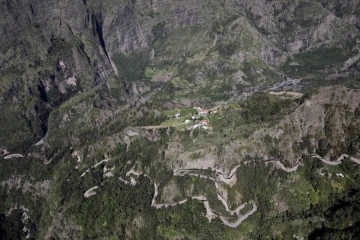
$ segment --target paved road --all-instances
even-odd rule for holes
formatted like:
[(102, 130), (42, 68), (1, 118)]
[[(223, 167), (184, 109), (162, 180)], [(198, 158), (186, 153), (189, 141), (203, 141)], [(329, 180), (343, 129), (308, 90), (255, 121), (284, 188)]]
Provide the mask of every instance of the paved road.
[[(190, 198), (202, 201), (206, 210), (206, 216), (209, 220), (209, 222), (214, 218), (219, 217), (224, 224), (225, 225), (232, 228), (236, 228), (250, 216), (257, 211), (257, 205), (252, 201), (243, 204), (239, 206), (234, 210), (231, 210), (228, 205), (227, 201), (222, 195), (219, 190), (220, 186), (219, 183), (227, 184), (231, 186), (237, 183), (236, 174), (237, 169), (242, 165), (238, 165), (230, 171), (229, 176), (225, 177), (221, 169), (211, 169), (216, 171), (218, 175), (216, 179), (212, 177), (198, 173), (194, 173), (194, 171), (199, 171), (204, 169), (173, 169), (173, 176), (184, 176), (188, 175), (203, 178), (209, 179), (215, 183), (216, 192), (219, 200), (220, 200), (229, 214), (232, 215), (236, 214), (238, 219), (234, 222), (230, 222), (227, 217), (217, 214), (212, 210), (208, 200), (205, 196), (193, 196)], [(151, 206), (157, 209), (164, 207), (174, 206), (179, 204), (183, 204), (187, 202), (187, 199), (178, 202), (172, 203), (168, 203), (156, 204), (156, 198), (159, 194), (158, 189), (158, 184), (154, 183), (146, 174), (135, 172), (133, 168), (125, 175), (128, 177), (132, 174), (137, 176), (142, 174), (150, 180), (154, 185), (154, 195), (152, 201)], [(360, 160), (350, 156), (346, 154), (342, 154), (336, 161), (329, 161), (322, 158), (321, 156), (315, 154), (310, 157), (316, 158), (322, 161), (326, 164), (333, 166), (340, 165), (345, 158), (350, 158), (350, 160), (360, 165)], [(285, 167), (280, 161), (273, 160), (268, 162), (273, 162), (283, 170), (289, 173), (298, 170), (296, 169), (303, 164), (300, 162), (301, 158), (298, 158), (294, 167), (289, 168)], [(252, 209), (243, 215), (239, 212), (245, 208), (247, 204), (252, 204)], [(98, 187), (95, 187), (88, 190), (84, 195), (85, 196), (89, 197), (97, 193), (92, 191)], [(125, 183), (129, 183), (127, 180), (121, 179)]]
[[(236, 170), (242, 165), (238, 165), (232, 169), (228, 177), (224, 177), (223, 172), (219, 169), (213, 169), (219, 174), (217, 179), (212, 178), (208, 176), (196, 173), (191, 173), (191, 171), (197, 171), (202, 169), (174, 169), (174, 176), (183, 176), (190, 175), (208, 179), (212, 180), (215, 184), (216, 192), (218, 198), (222, 203), (227, 211), (232, 215), (236, 214), (238, 218), (236, 222), (231, 222), (224, 216), (219, 215), (214, 213), (209, 204), (208, 200), (203, 196), (193, 197), (193, 199), (197, 199), (203, 201), (207, 213), (206, 216), (209, 220), (209, 221), (216, 216), (220, 217), (221, 221), (227, 226), (234, 228), (236, 228), (244, 221), (250, 216), (257, 211), (257, 207), (254, 202), (250, 202), (254, 208), (248, 212), (244, 215), (241, 215), (240, 212), (247, 204), (247, 203), (241, 205), (234, 210), (231, 210), (228, 205), (227, 201), (222, 195), (219, 190), (219, 182), (229, 185), (233, 186), (232, 185), (236, 184), (237, 179), (236, 178)], [(155, 190), (156, 194), (157, 194), (157, 189)]]
[(96, 192), (94, 190), (98, 189), (98, 186), (94, 186), (96, 187), (93, 187), (88, 190), (84, 193), (84, 197), (87, 198), (92, 197), (90, 196), (96, 195)]
[(349, 154), (343, 154), (335, 161), (330, 161), (326, 160), (320, 156), (316, 154), (312, 154), (314, 155), (311, 155), (311, 157), (316, 158), (320, 160), (326, 164), (333, 166), (335, 166), (341, 164), (342, 162), (345, 158), (349, 158), (352, 161), (358, 164), (360, 164), (360, 160), (348, 155)]
[(21, 154), (11, 154), (4, 157), (4, 159), (21, 158), (25, 157)]

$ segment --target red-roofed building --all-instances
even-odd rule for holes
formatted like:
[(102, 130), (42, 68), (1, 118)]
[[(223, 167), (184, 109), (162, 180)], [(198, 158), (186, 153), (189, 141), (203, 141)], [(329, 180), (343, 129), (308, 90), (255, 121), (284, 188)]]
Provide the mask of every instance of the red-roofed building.
[(205, 116), (208, 114), (208, 110), (206, 109), (202, 109), (199, 113), (200, 115)]

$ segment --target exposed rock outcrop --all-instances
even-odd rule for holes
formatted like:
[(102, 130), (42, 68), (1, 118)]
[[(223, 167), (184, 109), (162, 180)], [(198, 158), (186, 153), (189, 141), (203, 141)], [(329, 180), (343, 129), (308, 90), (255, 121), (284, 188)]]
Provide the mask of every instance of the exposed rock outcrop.
[(27, 179), (23, 176), (12, 176), (11, 178), (2, 181), (1, 184), (2, 187), (7, 187), (10, 191), (14, 188), (17, 190), (21, 190), (23, 194), (28, 193), (32, 194), (30, 195), (45, 197), (43, 198), (48, 198), (49, 196), (51, 186), (51, 182), (50, 180), (38, 181), (37, 182), (31, 181)]

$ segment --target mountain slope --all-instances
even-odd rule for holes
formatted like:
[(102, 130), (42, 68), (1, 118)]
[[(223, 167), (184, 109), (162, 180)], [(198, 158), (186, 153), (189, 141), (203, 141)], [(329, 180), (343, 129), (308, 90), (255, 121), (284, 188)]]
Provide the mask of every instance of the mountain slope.
[[(11, 235), (15, 230), (10, 227), (14, 221), (28, 229), (19, 237), (69, 239), (107, 238), (112, 239), (224, 239), (305, 238), (328, 237), (326, 230), (338, 237), (356, 237), (358, 173), (360, 123), (359, 118), (359, 44), (359, 1), (323, 1), (309, 0), (289, 1), (241, 0), (221, 1), (199, 0), (167, 1), (162, 0), (114, 1), (71, 1), (18, 0), (0, 2), (0, 67), (0, 192), (1, 232)], [(345, 222), (334, 219), (333, 213)], [(343, 215), (350, 212), (346, 222)]]

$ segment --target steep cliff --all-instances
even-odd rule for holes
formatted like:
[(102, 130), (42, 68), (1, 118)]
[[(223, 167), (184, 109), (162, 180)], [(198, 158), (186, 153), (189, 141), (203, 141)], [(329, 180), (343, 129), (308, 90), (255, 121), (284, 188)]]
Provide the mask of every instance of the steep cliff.
[[(359, 132), (360, 19), (360, 0), (343, 1), (301, 0), (218, 0), (150, 0), (72, 0), (5, 0), (0, 3), (0, 163), (0, 212), (27, 207), (37, 230), (32, 236), (43, 238), (100, 238), (105, 231), (108, 238), (133, 239), (158, 238), (218, 238), (223, 235), (228, 239), (278, 237), (283, 238), (321, 234), (313, 229), (338, 229), (324, 219), (332, 219), (321, 210), (345, 202), (353, 203), (356, 196), (358, 175), (349, 167), (351, 158), (359, 158)], [(234, 231), (222, 228), (243, 221), (249, 212), (258, 210), (249, 224)], [(290, 219), (300, 222), (291, 235), (285, 222)], [(347, 226), (339, 226), (344, 231), (357, 221), (353, 214)], [(202, 221), (203, 204), (210, 222)], [(156, 209), (160, 206), (174, 206), (172, 210)], [(263, 224), (268, 226), (267, 231), (255, 227)], [(328, 182), (322, 179), (324, 171), (328, 174)], [(100, 205), (104, 207), (104, 215), (97, 211)], [(349, 155), (348, 160), (330, 161), (338, 159)], [(269, 226), (272, 221), (279, 229)], [(91, 188), (91, 195), (83, 196)]]

